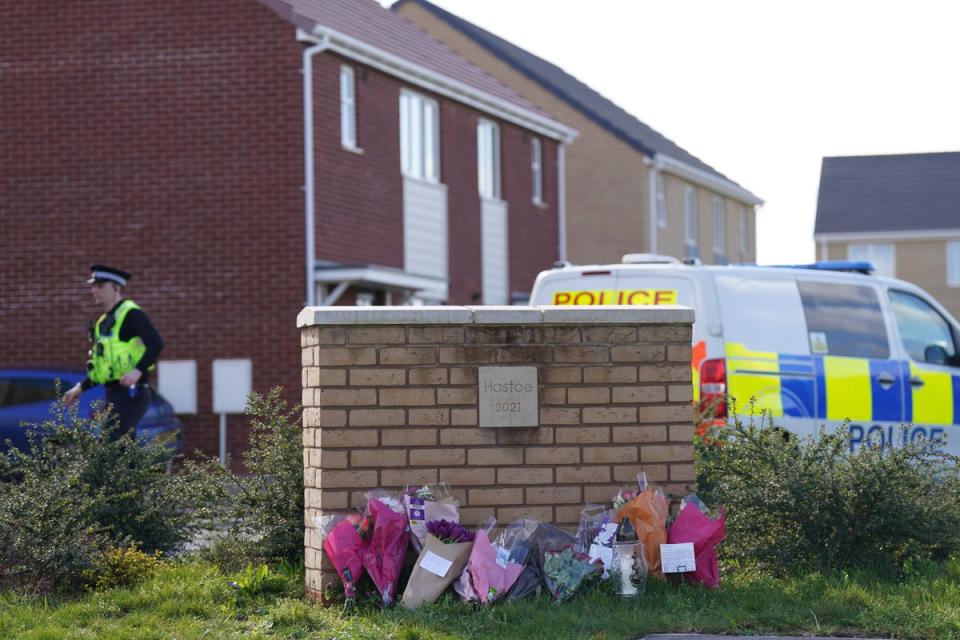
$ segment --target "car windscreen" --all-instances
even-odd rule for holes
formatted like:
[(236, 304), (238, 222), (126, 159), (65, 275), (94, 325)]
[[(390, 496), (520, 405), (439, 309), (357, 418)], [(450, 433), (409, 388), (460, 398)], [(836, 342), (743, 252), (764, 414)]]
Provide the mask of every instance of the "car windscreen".
[(57, 397), (55, 380), (26, 378), (11, 378), (0, 381), (0, 408), (10, 407), (41, 402), (50, 402)]

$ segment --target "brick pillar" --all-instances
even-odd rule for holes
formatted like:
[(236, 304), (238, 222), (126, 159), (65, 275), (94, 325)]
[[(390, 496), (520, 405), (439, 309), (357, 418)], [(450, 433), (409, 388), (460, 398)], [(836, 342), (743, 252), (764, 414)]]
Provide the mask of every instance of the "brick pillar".
[[(691, 356), (692, 310), (683, 307), (587, 308), (551, 307), (340, 307), (304, 309), (299, 316), (303, 370), (306, 579), (308, 593), (316, 599), (337, 576), (319, 546), (317, 517), (356, 508), (365, 492), (376, 487), (399, 489), (408, 484), (446, 482), (460, 501), (462, 522), (477, 525), (493, 514), (501, 525), (523, 515), (575, 529), (583, 503), (606, 502), (640, 471), (670, 492), (682, 493), (694, 479)], [(485, 367), (535, 367), (536, 388), (528, 398), (536, 398), (535, 427), (493, 427), (480, 425), (478, 402), (491, 400), (478, 390), (478, 372)]]

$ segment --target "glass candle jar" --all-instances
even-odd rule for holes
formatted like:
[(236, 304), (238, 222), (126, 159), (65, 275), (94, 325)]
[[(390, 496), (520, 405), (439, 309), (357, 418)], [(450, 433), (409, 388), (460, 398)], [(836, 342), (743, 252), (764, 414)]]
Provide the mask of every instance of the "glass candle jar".
[(648, 572), (648, 568), (645, 556), (643, 543), (635, 542), (616, 542), (613, 546), (612, 566), (610, 570), (611, 576), (618, 594), (624, 597), (635, 597), (644, 593)]

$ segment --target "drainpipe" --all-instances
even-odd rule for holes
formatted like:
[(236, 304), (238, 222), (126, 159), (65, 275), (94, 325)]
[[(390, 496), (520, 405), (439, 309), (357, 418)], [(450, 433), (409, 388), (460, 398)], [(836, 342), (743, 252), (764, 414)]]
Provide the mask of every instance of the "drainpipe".
[[(303, 78), (304, 132), (304, 161), (305, 231), (306, 253), (305, 265), (306, 277), (306, 306), (315, 306), (315, 190), (314, 165), (313, 95), (313, 79), (312, 62), (315, 55), (327, 49), (329, 45), (329, 36), (325, 33), (319, 42), (303, 50), (302, 74)], [(298, 34), (302, 40), (303, 34)]]
[(561, 142), (558, 146), (557, 155), (558, 197), (558, 232), (559, 258), (560, 262), (567, 262), (567, 229), (565, 175), (566, 171), (565, 164), (565, 144)]
[(657, 182), (657, 178), (660, 168), (658, 164), (654, 161), (647, 162), (648, 168), (648, 205), (649, 213), (648, 217), (649, 225), (649, 253), (653, 254), (657, 254), (658, 246), (658, 232), (659, 228), (658, 217)]

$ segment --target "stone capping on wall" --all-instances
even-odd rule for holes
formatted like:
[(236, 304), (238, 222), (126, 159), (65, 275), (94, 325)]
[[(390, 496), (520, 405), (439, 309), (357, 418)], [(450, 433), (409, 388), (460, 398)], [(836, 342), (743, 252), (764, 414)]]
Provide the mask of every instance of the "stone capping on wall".
[(411, 325), (524, 324), (665, 324), (694, 322), (694, 309), (677, 305), (664, 305), (643, 307), (614, 305), (584, 307), (541, 305), (537, 306), (407, 306), (385, 307), (306, 307), (297, 315), (297, 328), (328, 325)]
[[(472, 527), (495, 515), (501, 526), (522, 515), (575, 530), (583, 504), (606, 502), (641, 471), (671, 494), (683, 493), (695, 480), (691, 370), (693, 309), (676, 306), (634, 307), (502, 306), (409, 306), (401, 307), (310, 307), (298, 314), (302, 356), (306, 587), (309, 596), (319, 599), (327, 586), (338, 581), (322, 549), (319, 525), (322, 518), (360, 507), (366, 492), (379, 486), (393, 492), (408, 484), (446, 483), (461, 505), (461, 521)], [(506, 367), (536, 368), (537, 426), (481, 426), (481, 403), (489, 417), (489, 401), (478, 387), (481, 376)]]

